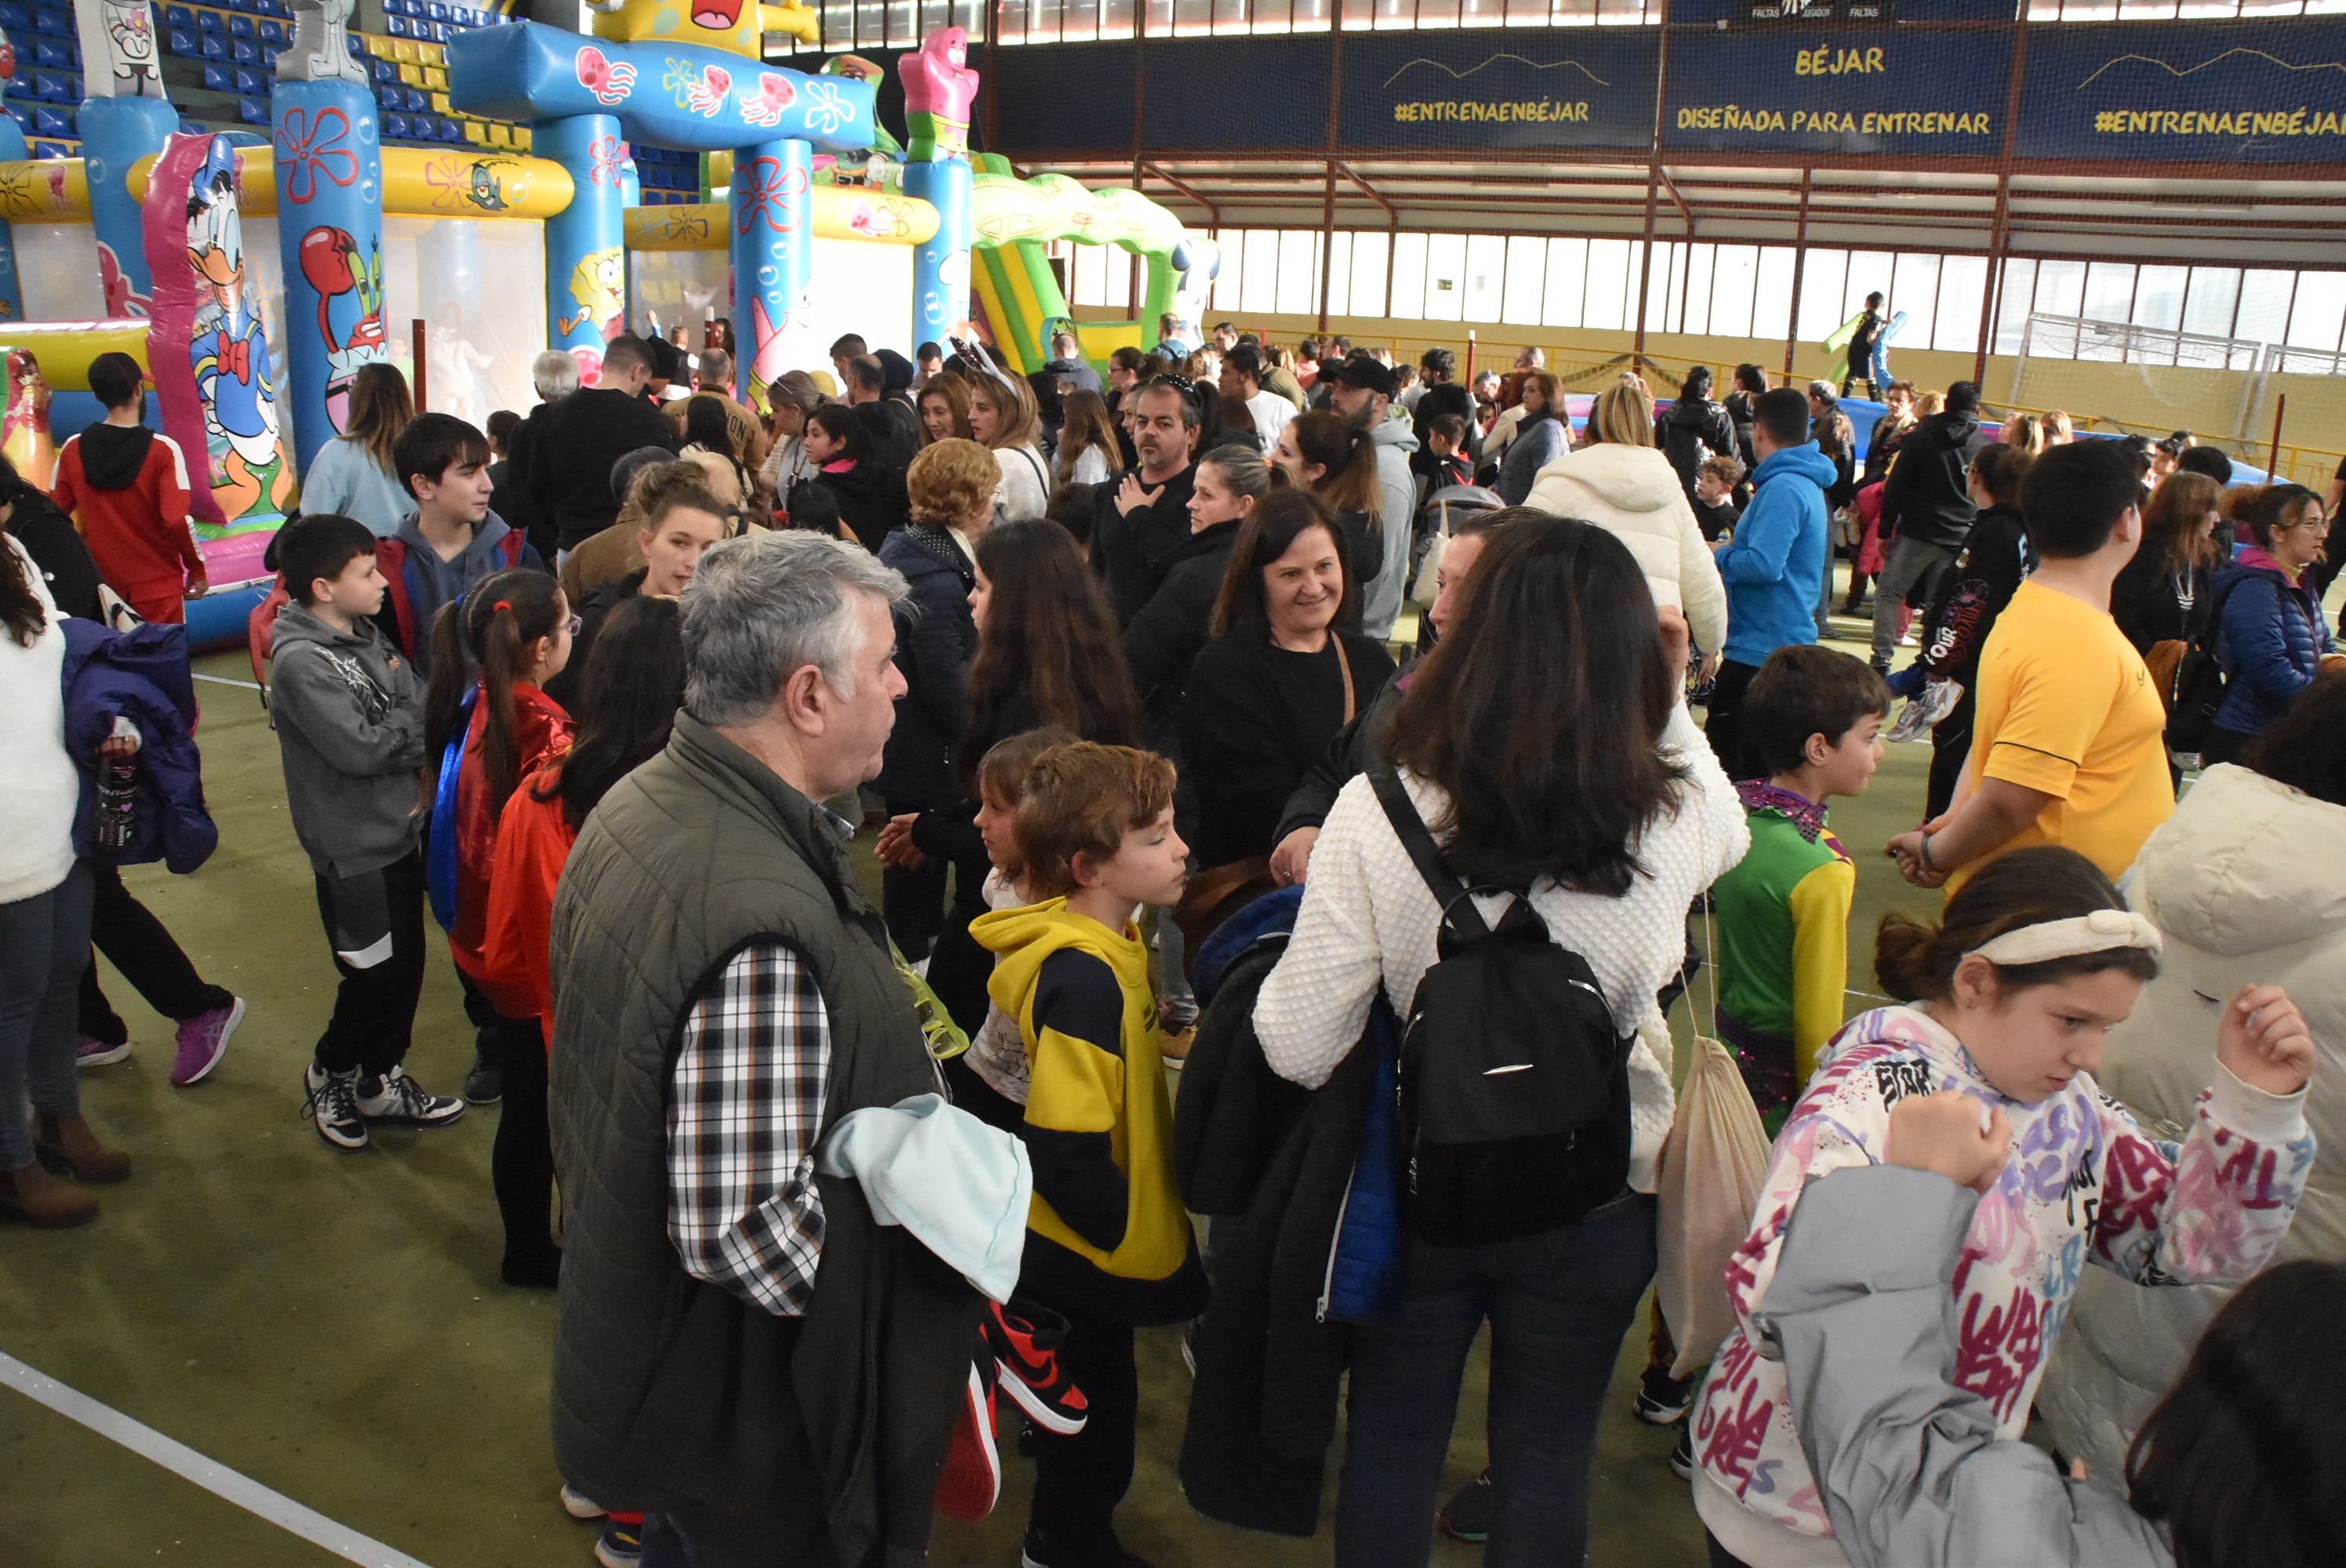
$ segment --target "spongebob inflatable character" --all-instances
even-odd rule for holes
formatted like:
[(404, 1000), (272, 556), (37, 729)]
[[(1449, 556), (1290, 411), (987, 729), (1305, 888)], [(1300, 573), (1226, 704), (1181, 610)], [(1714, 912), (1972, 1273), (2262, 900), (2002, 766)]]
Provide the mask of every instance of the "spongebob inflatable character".
[(820, 22), (816, 11), (797, 0), (780, 5), (760, 5), (750, 0), (588, 0), (594, 36), (617, 41), (664, 40), (695, 44), (756, 59), (762, 58), (762, 34), (787, 34), (811, 46), (820, 41)]
[(564, 315), (557, 323), (565, 335), (588, 321), (596, 325), (606, 341), (619, 332), (624, 304), (624, 252), (617, 248), (590, 252), (575, 267), (569, 285), (572, 297), (580, 308), (576, 313)]

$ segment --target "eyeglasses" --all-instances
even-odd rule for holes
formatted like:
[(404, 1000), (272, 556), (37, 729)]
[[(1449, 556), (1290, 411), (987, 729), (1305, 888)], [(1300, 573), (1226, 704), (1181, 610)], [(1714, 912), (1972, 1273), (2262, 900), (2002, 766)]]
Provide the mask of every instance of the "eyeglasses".
[(566, 633), (575, 638), (583, 626), (583, 617), (576, 614), (571, 614), (565, 623)]

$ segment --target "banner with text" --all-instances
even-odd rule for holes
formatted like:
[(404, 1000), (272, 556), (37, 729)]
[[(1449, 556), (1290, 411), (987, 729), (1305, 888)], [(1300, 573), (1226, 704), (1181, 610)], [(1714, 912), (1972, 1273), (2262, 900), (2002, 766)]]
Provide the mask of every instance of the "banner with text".
[(1649, 145), (1658, 57), (1653, 30), (1627, 28), (1352, 34), (1344, 38), (1338, 140), (1347, 148), (1564, 150), (1576, 148), (1644, 149)]
[(1665, 149), (1759, 153), (1996, 157), (2003, 151), (2003, 124), (2012, 47), (2011, 35), (1999, 29), (1896, 27), (1884, 30), (1792, 27), (1672, 34), (1661, 135)]
[(2319, 18), (2220, 24), (2072, 25), (2030, 31), (2016, 156), (2031, 159), (2284, 164), (2346, 163), (2346, 19)]

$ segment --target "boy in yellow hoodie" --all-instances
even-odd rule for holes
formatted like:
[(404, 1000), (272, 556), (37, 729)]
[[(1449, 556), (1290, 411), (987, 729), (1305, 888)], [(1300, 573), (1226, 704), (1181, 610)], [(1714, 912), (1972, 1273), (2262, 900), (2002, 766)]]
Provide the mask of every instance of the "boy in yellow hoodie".
[(999, 958), (988, 988), (994, 1004), (1017, 1022), (1031, 1072), (1023, 1126), (1035, 1180), (1019, 1292), (1064, 1315), (1071, 1327), (1057, 1353), (1063, 1374), (1084, 1392), (1090, 1416), (1076, 1435), (1037, 1434), (1035, 1484), (1022, 1561), (1025, 1568), (1146, 1568), (1117, 1544), (1112, 1516), (1132, 1477), (1137, 1398), (1133, 1329), (1184, 1321), (1202, 1311), (1207, 1288), (1173, 1173), (1171, 1127), (1148, 952), (1133, 921), (1141, 904), (1172, 905), (1182, 892), (1187, 850), (1172, 828), (1173, 765), (1158, 756), (1129, 748), (1079, 742), (1047, 750), (1030, 766), (1013, 826), (1028, 890), (1045, 901), (980, 916), (971, 933)]

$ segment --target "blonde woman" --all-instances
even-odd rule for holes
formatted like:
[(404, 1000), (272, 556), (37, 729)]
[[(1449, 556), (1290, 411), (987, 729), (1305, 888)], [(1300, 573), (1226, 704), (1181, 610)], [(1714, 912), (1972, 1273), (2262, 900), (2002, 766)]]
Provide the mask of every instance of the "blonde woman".
[(2033, 457), (2042, 453), (2045, 445), (2045, 432), (2036, 416), (2023, 413), (2007, 420), (2003, 426), (2003, 443)]
[(2070, 443), (2075, 438), (2074, 424), (2071, 417), (2065, 410), (2052, 410), (2042, 415), (2041, 425), (2045, 448)]
[(1727, 634), (1726, 590), (1676, 471), (1656, 443), (1652, 395), (1643, 380), (1626, 374), (1597, 395), (1587, 423), (1589, 443), (1553, 460), (1539, 472), (1524, 504), (1549, 514), (1595, 522), (1627, 543), (1645, 575), (1656, 605), (1682, 606), (1698, 648), (1708, 657), (1719, 654)]
[(996, 514), (1003, 520), (1022, 520), (1045, 516), (1051, 492), (1048, 472), (1039, 450), (1040, 417), (1032, 390), (1023, 381), (996, 375), (980, 379), (971, 386), (969, 416), (972, 439), (994, 452), (1001, 476), (995, 493)]

